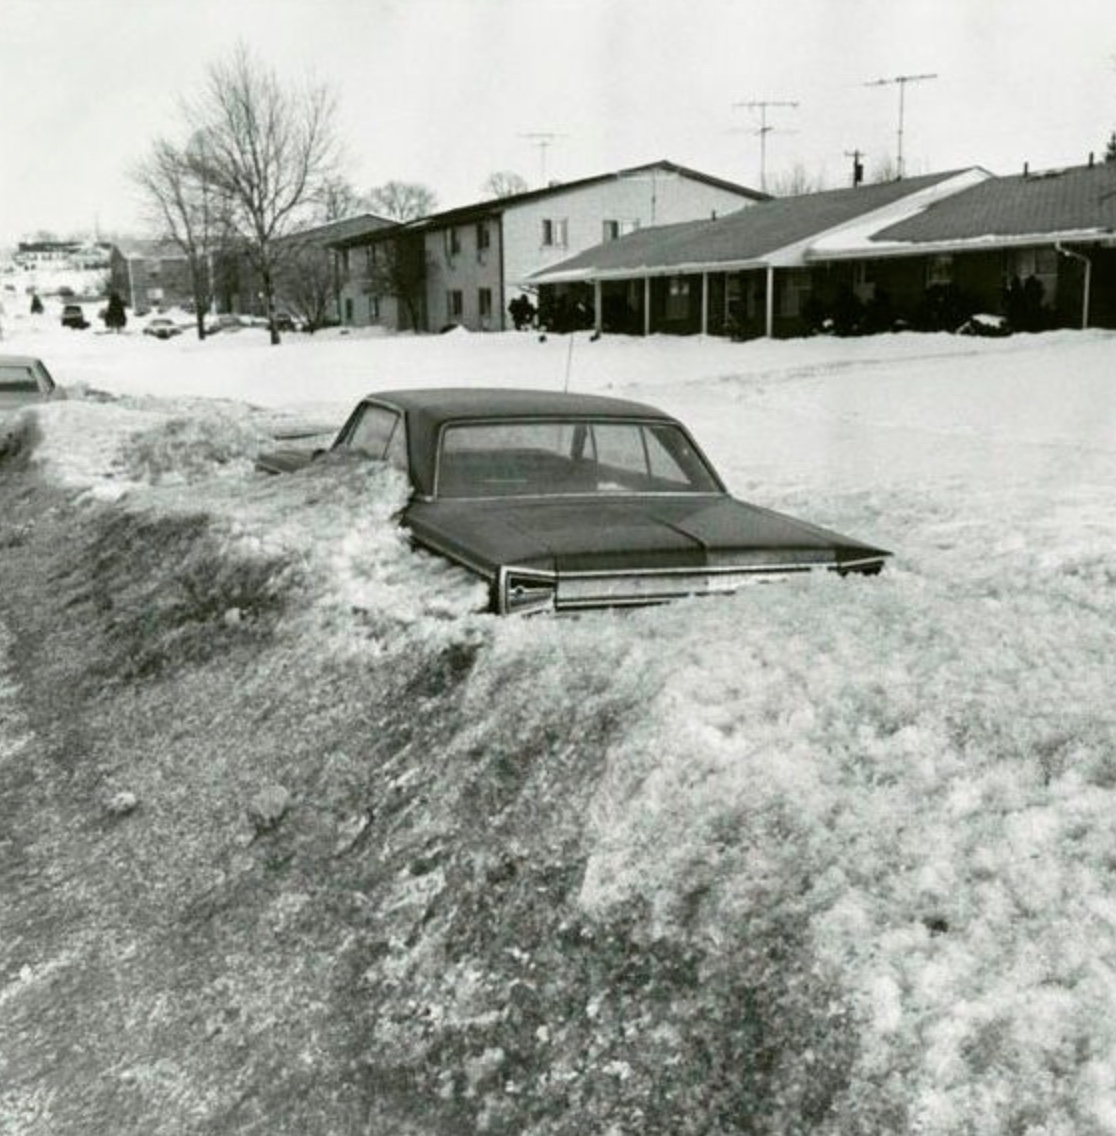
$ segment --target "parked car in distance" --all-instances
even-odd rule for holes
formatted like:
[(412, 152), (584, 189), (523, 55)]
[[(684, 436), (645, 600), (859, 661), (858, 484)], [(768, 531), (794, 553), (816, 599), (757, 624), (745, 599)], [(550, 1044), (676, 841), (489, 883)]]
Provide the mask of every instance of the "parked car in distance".
[(170, 319), (166, 317), (153, 317), (146, 325), (143, 330), (143, 334), (165, 340), (181, 334), (181, 328)]
[(251, 325), (245, 317), (229, 313), (224, 313), (211, 318), (205, 322), (206, 335), (216, 334), (220, 332), (235, 332)]
[(275, 329), (280, 332), (291, 333), (296, 332), (299, 328), (297, 323), (289, 313), (283, 312), (278, 312), (273, 316)]
[[(414, 493), (401, 518), (415, 544), (466, 567), (489, 583), (491, 609), (502, 614), (653, 604), (691, 595), (730, 592), (748, 583), (819, 569), (867, 575), (879, 574), (890, 552), (733, 497), (680, 421), (651, 406), (614, 398), (532, 390), (437, 388), (368, 394), (352, 412), (330, 449), (389, 463), (407, 474)], [(306, 450), (279, 450), (259, 457), (257, 468), (272, 473), (294, 471), (313, 459)]]
[(0, 412), (53, 399), (64, 397), (62, 389), (58, 387), (44, 363), (37, 357), (5, 354), (0, 356)]
[(80, 304), (72, 303), (66, 303), (63, 308), (61, 319), (62, 326), (74, 329), (85, 329), (90, 325), (85, 317), (83, 309)]

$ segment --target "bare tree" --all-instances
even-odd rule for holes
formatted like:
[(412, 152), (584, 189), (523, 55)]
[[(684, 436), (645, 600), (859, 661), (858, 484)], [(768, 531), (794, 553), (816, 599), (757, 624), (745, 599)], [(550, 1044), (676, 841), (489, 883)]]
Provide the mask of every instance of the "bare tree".
[(324, 181), (318, 206), (319, 218), (322, 223), (341, 220), (367, 210), (367, 202), (347, 179), (340, 177), (330, 177)]
[(373, 211), (385, 217), (401, 222), (413, 220), (426, 216), (433, 212), (437, 204), (437, 198), (433, 191), (420, 183), (406, 183), (398, 181), (389, 181), (383, 185), (372, 189), (368, 196), (369, 203)]
[(428, 270), (424, 243), (421, 236), (398, 235), (391, 239), (376, 243), (369, 258), (365, 279), (365, 289), (370, 294), (393, 296), (407, 311), (411, 328), (415, 332), (420, 330), (422, 307)]
[(283, 239), (308, 224), (334, 172), (336, 145), (334, 128), (335, 102), (325, 86), (309, 85), (304, 89), (283, 86), (274, 72), (256, 61), (242, 42), (228, 61), (211, 65), (204, 94), (189, 110), (190, 118), (203, 140), (204, 179), (218, 190), (230, 223), (254, 271), (258, 274), (273, 345), (281, 341), (274, 322), (276, 273), (292, 245)]
[(519, 174), (513, 171), (495, 171), (488, 177), (482, 187), (482, 192), (488, 197), (499, 199), (526, 192), (529, 188), (527, 181)]
[(276, 283), (277, 293), (303, 323), (306, 331), (313, 332), (329, 324), (337, 311), (338, 286), (336, 269), (333, 257), (327, 249), (311, 239), (290, 238), (291, 247), (287, 249), (277, 270)]
[(204, 157), (204, 138), (197, 134), (182, 149), (162, 138), (155, 142), (149, 155), (134, 169), (132, 177), (141, 190), (163, 236), (179, 248), (186, 259), (195, 313), (198, 338), (205, 339), (205, 317), (213, 299), (212, 257), (223, 241), (228, 226), (221, 197), (207, 178), (207, 163)]
[(810, 173), (802, 162), (796, 162), (789, 170), (779, 174), (771, 181), (770, 192), (776, 197), (786, 197), (818, 192), (827, 188), (825, 174)]

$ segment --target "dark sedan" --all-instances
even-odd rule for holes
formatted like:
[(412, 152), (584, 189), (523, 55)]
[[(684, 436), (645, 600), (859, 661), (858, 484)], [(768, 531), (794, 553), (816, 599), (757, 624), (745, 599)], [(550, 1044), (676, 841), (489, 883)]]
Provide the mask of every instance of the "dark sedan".
[[(388, 462), (408, 474), (414, 492), (402, 518), (416, 544), (455, 561), (490, 582), (492, 609), (501, 613), (655, 604), (688, 595), (733, 591), (744, 583), (817, 569), (872, 575), (879, 572), (890, 552), (732, 497), (683, 425), (654, 407), (615, 398), (528, 390), (445, 388), (376, 393), (363, 398), (339, 433), (331, 449)], [(259, 468), (275, 473), (293, 470), (309, 461), (308, 453), (288, 450), (260, 456)]]

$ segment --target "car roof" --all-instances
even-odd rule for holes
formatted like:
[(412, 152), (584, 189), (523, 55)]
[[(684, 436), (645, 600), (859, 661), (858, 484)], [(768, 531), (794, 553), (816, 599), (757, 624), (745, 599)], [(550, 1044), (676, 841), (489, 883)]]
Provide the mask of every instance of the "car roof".
[(407, 438), (412, 480), (420, 494), (433, 492), (435, 460), (441, 428), (450, 423), (543, 417), (580, 417), (626, 419), (638, 418), (674, 422), (671, 416), (652, 406), (633, 401), (605, 396), (526, 388), (441, 387), (370, 392), (363, 401), (386, 404), (404, 413), (407, 421)]
[(31, 366), (42, 365), (40, 358), (25, 355), (5, 354), (0, 354), (0, 364), (20, 366)]
[(371, 392), (366, 399), (391, 403), (403, 410), (416, 412), (441, 422), (466, 419), (487, 419), (503, 417), (585, 415), (625, 418), (638, 417), (671, 418), (661, 410), (639, 402), (605, 396), (529, 388), (440, 387)]

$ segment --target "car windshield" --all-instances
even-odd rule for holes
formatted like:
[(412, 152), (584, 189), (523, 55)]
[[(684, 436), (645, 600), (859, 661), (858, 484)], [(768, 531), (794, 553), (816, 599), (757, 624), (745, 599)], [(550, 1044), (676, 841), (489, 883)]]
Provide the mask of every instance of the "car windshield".
[(449, 425), (442, 432), (435, 494), (440, 497), (479, 497), (707, 493), (721, 491), (717, 480), (682, 429), (672, 423), (657, 421), (594, 420), (557, 419), (465, 423)]

